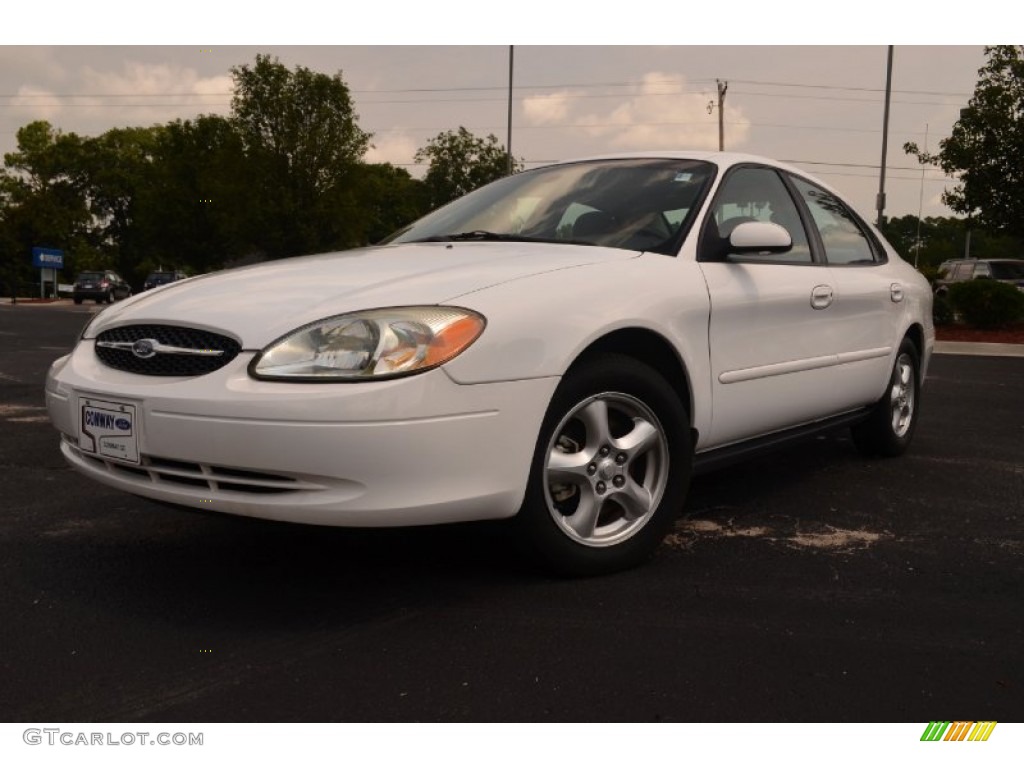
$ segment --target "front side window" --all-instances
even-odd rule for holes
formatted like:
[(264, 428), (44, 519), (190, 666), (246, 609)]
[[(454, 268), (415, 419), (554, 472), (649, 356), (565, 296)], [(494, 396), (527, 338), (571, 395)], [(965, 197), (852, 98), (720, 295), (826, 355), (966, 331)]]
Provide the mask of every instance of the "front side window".
[(760, 221), (778, 224), (789, 232), (793, 244), (791, 250), (782, 254), (743, 254), (741, 261), (760, 260), (790, 263), (810, 263), (812, 258), (805, 230), (795, 203), (779, 175), (772, 169), (756, 167), (744, 167), (734, 171), (725, 179), (715, 197), (711, 212), (706, 220), (702, 243), (702, 259), (719, 260), (728, 256), (729, 237), (736, 226), (745, 222)]
[(871, 264), (876, 262), (874, 251), (866, 234), (843, 203), (826, 191), (798, 177), (793, 177), (793, 181), (807, 206), (820, 235), (826, 258), (829, 264)]
[(522, 172), (483, 187), (424, 217), (383, 242), (400, 243), (461, 239), (530, 241), (592, 245), (674, 254), (688, 229), (715, 169), (712, 164), (700, 161), (675, 159), (631, 159), (578, 162)]

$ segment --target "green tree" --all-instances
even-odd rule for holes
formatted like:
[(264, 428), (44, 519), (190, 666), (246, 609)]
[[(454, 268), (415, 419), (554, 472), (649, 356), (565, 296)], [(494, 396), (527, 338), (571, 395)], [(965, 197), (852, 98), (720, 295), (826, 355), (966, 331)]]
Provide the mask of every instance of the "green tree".
[(1018, 236), (1024, 236), (1024, 149), (1024, 47), (1003, 45), (985, 48), (987, 62), (979, 71), (979, 78), (973, 96), (955, 124), (949, 137), (940, 142), (940, 151), (934, 155), (923, 152), (913, 143), (904, 144), (904, 150), (924, 163), (937, 163), (949, 176), (958, 175), (958, 185), (943, 194), (943, 200), (952, 210), (972, 218), (985, 227)]
[[(424, 179), (430, 207), (435, 208), (462, 196), (475, 189), (505, 176), (508, 168), (508, 153), (492, 133), (485, 138), (478, 137), (461, 125), (457, 131), (446, 131), (429, 140), (427, 144), (418, 150), (414, 158), (417, 163), (429, 163)], [(523, 164), (521, 160), (513, 163), (513, 173), (522, 170)]]
[(17, 131), (17, 150), (4, 155), (4, 167), (0, 172), (0, 256), (4, 264), (0, 267), (8, 282), (31, 283), (39, 278), (31, 266), (31, 247), (48, 246), (63, 249), (67, 254), (64, 279), (78, 268), (103, 264), (104, 259), (92, 236), (92, 221), (86, 193), (82, 186), (80, 170), (83, 162), (83, 142), (75, 133), (64, 134), (45, 121), (35, 121)]
[(951, 217), (926, 217), (919, 222), (915, 215), (888, 218), (882, 229), (886, 238), (903, 257), (913, 262), (918, 243), (918, 233), (920, 233), (920, 251), (916, 254), (918, 266), (924, 269), (935, 269), (945, 260), (964, 257), (969, 229), (971, 238), (970, 251), (972, 256), (980, 258), (1017, 258), (1024, 250), (1024, 239), (981, 228), (966, 219)]
[(156, 147), (163, 129), (160, 125), (148, 128), (117, 128), (109, 130), (100, 136), (83, 140), (81, 156), (74, 170), (79, 188), (85, 192), (91, 218), (91, 241), (106, 254), (109, 264), (130, 281), (140, 283), (145, 275), (137, 275), (137, 266), (153, 248), (153, 243), (146, 238), (139, 220), (147, 211), (145, 196), (152, 184)]
[(352, 189), (358, 193), (353, 195), (347, 215), (354, 222), (358, 222), (360, 244), (366, 245), (378, 242), (428, 212), (429, 208), (425, 184), (415, 179), (405, 169), (385, 164), (362, 164), (355, 169)]
[(150, 180), (139, 201), (139, 236), (147, 243), (138, 273), (158, 268), (184, 268), (193, 274), (221, 268), (225, 262), (246, 254), (255, 247), (246, 229), (253, 203), (251, 172), (247, 165), (241, 137), (235, 124), (227, 118), (207, 114), (191, 120), (176, 120), (166, 125), (159, 135), (154, 150), (154, 163)]
[(347, 86), (340, 72), (332, 76), (314, 72), (299, 65), (292, 71), (271, 56), (258, 55), (253, 66), (244, 65), (231, 69), (236, 86), (231, 108), (246, 154), (253, 192), (246, 225), (253, 236), (253, 247), (271, 257), (287, 256), (355, 245), (360, 241), (359, 224), (339, 214), (351, 200), (355, 169), (369, 145), (370, 135), (360, 129)]

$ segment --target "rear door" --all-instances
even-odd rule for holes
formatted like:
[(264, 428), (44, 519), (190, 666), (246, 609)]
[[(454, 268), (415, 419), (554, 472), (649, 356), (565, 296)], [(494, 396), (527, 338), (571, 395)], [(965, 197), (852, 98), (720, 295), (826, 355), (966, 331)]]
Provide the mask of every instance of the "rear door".
[(831, 342), (840, 362), (835, 384), (853, 405), (867, 404), (877, 400), (888, 381), (900, 330), (900, 316), (903, 310), (904, 286), (888, 267), (885, 252), (864, 223), (849, 207), (830, 192), (800, 177), (791, 175), (790, 179), (809, 215), (812, 238), (820, 248), (830, 274), (829, 281), (834, 288), (834, 298), (830, 311), (834, 323), (843, 330)]

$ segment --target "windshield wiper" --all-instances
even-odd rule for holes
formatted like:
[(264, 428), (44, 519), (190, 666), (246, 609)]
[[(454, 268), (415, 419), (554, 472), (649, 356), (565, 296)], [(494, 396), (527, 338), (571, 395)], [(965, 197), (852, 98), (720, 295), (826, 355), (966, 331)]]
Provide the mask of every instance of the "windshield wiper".
[(466, 232), (430, 236), (417, 239), (409, 242), (441, 242), (474, 241), (515, 242), (537, 242), (562, 243), (567, 241), (548, 238), (533, 237), (506, 233), (500, 233), (484, 230), (474, 230)]

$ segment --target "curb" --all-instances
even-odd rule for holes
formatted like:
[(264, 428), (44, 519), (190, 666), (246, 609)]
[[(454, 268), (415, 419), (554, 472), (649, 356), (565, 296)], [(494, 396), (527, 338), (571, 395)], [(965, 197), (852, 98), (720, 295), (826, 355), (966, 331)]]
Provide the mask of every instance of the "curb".
[(933, 350), (935, 354), (1006, 357), (1024, 357), (1024, 344), (970, 342), (936, 341)]

